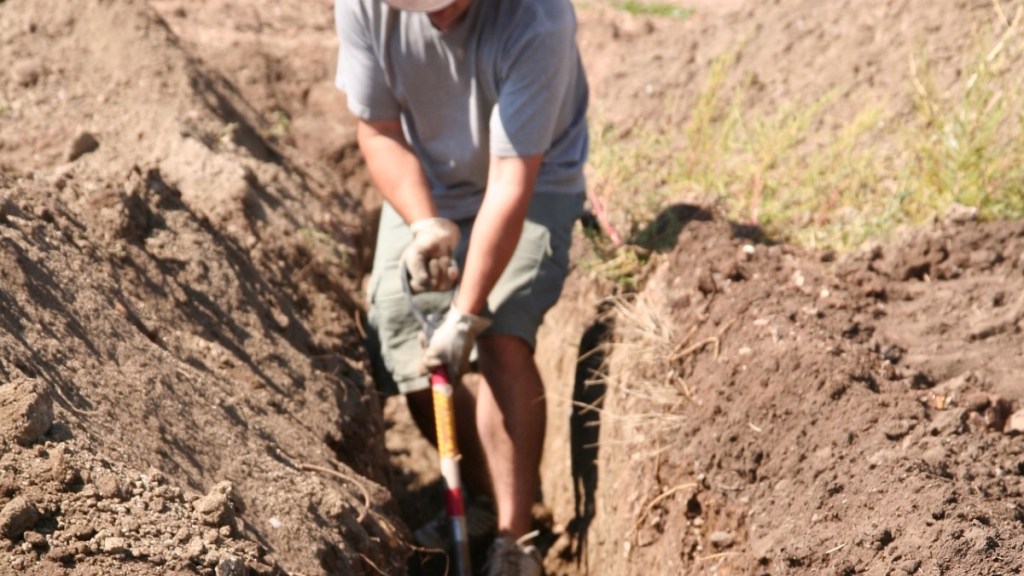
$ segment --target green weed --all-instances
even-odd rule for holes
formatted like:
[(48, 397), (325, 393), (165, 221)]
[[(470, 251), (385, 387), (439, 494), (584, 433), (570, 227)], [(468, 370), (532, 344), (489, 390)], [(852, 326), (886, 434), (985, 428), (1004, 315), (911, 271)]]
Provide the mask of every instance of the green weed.
[[(953, 202), (978, 208), (983, 218), (1019, 218), (1024, 216), (1024, 111), (1023, 84), (1019, 71), (1012, 72), (1000, 57), (1006, 49), (1005, 37), (992, 50), (977, 60), (960, 93), (942, 95), (934, 86), (927, 66), (912, 65), (920, 130), (912, 134), (907, 145), (913, 155), (913, 165), (904, 185), (912, 191), (909, 206), (917, 216), (926, 216)], [(1018, 49), (1010, 58), (1016, 59), (1022, 55)]]
[(314, 227), (305, 226), (298, 229), (298, 233), (311, 254), (314, 261), (326, 266), (337, 265), (345, 269), (350, 268), (353, 264), (353, 252), (351, 248), (337, 241), (330, 235)]
[(275, 109), (272, 114), (268, 135), (274, 142), (284, 140), (289, 134), (291, 126), (291, 117), (286, 111), (279, 109)]
[(694, 11), (693, 9), (662, 2), (656, 2), (641, 0), (625, 0), (616, 5), (621, 9), (633, 15), (639, 15), (686, 19), (693, 15)]

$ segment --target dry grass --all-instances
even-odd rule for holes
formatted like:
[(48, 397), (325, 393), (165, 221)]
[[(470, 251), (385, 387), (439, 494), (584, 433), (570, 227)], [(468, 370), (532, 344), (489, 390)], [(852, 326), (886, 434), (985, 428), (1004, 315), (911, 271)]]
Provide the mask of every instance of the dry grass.
[(613, 297), (612, 312), (616, 318), (616, 341), (606, 384), (618, 397), (620, 406), (628, 406), (626, 410), (607, 409), (603, 415), (620, 427), (620, 441), (631, 445), (635, 458), (642, 460), (655, 456), (661, 451), (662, 439), (681, 431), (687, 420), (685, 405), (692, 401), (692, 392), (678, 370), (678, 360), (672, 357), (679, 352), (676, 345), (680, 340), (676, 325), (665, 307), (644, 292), (633, 297)]
[(626, 248), (605, 248), (595, 269), (631, 289), (647, 261), (644, 251), (629, 253), (639, 231), (664, 207), (679, 202), (710, 204), (738, 222), (760, 225), (771, 238), (808, 246), (841, 250), (856, 249), (867, 241), (883, 240), (899, 227), (929, 222), (956, 204), (977, 208), (981, 218), (1024, 218), (1024, 46), (1024, 1), (992, 5), (999, 15), (996, 26), (977, 43), (975, 59), (967, 66), (961, 82), (944, 91), (935, 87), (926, 53), (908, 57), (907, 86), (917, 104), (917, 117), (896, 118), (884, 108), (865, 108), (831, 134), (819, 134), (835, 98), (830, 93), (810, 101), (795, 101), (769, 114), (760, 113), (748, 103), (743, 83), (728, 91), (736, 52), (724, 54), (711, 68), (704, 88), (681, 125), (673, 122), (675, 104), (671, 97), (665, 101), (665, 118), (656, 124), (633, 126), (626, 133), (596, 119), (591, 165), (610, 219), (626, 239)]

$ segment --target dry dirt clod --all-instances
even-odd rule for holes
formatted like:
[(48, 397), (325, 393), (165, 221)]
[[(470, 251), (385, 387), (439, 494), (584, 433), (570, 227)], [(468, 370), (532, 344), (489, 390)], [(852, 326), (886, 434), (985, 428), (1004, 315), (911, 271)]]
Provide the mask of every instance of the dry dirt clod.
[(33, 379), (20, 378), (0, 388), (0, 440), (7, 440), (27, 447), (51, 428), (53, 417), (52, 398), (47, 388)]
[(93, 152), (99, 148), (100, 144), (94, 135), (88, 132), (81, 132), (74, 138), (69, 146), (67, 156), (67, 161), (72, 162), (84, 155)]
[(707, 269), (703, 269), (698, 277), (697, 284), (698, 288), (703, 295), (707, 297), (716, 293), (718, 289), (711, 270)]
[(0, 512), (0, 534), (11, 540), (18, 538), (28, 529), (34, 526), (39, 521), (39, 513), (35, 505), (19, 495), (7, 503)]
[(716, 549), (721, 550), (729, 548), (735, 543), (735, 537), (732, 533), (724, 531), (715, 531), (710, 535), (709, 540), (712, 546)]
[(208, 494), (195, 501), (194, 506), (197, 518), (206, 525), (218, 527), (233, 524), (235, 519), (235, 512), (242, 510), (241, 501), (230, 482), (224, 481), (214, 486)]
[(33, 530), (26, 530), (22, 536), (25, 542), (29, 544), (34, 548), (39, 549), (47, 548), (47, 542), (46, 537), (42, 534)]
[(215, 571), (216, 576), (248, 576), (248, 570), (244, 562), (238, 557), (230, 555), (224, 555), (217, 564)]
[(105, 553), (112, 554), (122, 554), (127, 551), (125, 538), (120, 537), (108, 537), (103, 540), (102, 549)]
[(978, 208), (966, 206), (958, 203), (953, 203), (947, 210), (943, 219), (945, 224), (950, 225), (961, 225), (978, 220)]
[(25, 88), (31, 87), (37, 84), (39, 80), (43, 75), (43, 69), (40, 63), (35, 61), (23, 61), (17, 63), (11, 70), (12, 79), (16, 82), (18, 86)]
[(1020, 409), (1013, 413), (1007, 420), (1003, 431), (1007, 434), (1024, 434), (1024, 409)]
[(1007, 422), (1013, 413), (1013, 406), (1011, 401), (1001, 397), (993, 397), (990, 405), (985, 413), (985, 417), (990, 429), (997, 431), (1003, 431)]
[(106, 499), (113, 499), (124, 500), (126, 495), (124, 487), (119, 479), (113, 473), (101, 473), (95, 480), (96, 489), (99, 495)]
[(192, 562), (197, 562), (203, 556), (206, 551), (206, 547), (201, 538), (195, 536), (184, 549), (184, 556)]

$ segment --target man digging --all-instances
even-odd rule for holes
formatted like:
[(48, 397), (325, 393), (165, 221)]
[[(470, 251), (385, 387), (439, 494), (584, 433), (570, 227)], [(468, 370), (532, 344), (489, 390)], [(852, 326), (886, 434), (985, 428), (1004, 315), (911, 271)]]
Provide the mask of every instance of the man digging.
[[(575, 40), (575, 14), (569, 0), (336, 0), (335, 14), (340, 43), (337, 86), (347, 93), (349, 109), (359, 118), (357, 139), (370, 173), (384, 200), (368, 296), (371, 346), (379, 353), (378, 379), (385, 391), (405, 393), (413, 417), (423, 434), (434, 441), (432, 402), (425, 370), (445, 365), (454, 383), (465, 373), (474, 343), (481, 377), (476, 396), (457, 384), (454, 400), (463, 477), (474, 498), (467, 513), (471, 533), (497, 529), (487, 564), (488, 576), (542, 574), (540, 554), (529, 542), (531, 507), (539, 491), (539, 471), (545, 426), (544, 388), (533, 357), (537, 331), (544, 315), (560, 296), (567, 269), (572, 226), (582, 210), (585, 187), (583, 169), (589, 143), (585, 116), (588, 91)], [(403, 294), (400, 268), (407, 268), (419, 308), (447, 311), (424, 349), (418, 338), (419, 326)], [(429, 540), (432, 527), (444, 530), (443, 521), (416, 531), (419, 539)], [(496, 510), (496, 526), (487, 522), (490, 497)]]

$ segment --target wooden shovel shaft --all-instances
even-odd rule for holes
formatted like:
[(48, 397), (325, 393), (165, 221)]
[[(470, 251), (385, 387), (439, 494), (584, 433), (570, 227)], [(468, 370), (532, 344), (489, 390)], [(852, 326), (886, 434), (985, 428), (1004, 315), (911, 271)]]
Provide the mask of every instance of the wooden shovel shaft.
[(447, 513), (450, 519), (453, 538), (453, 554), (455, 558), (455, 574), (459, 576), (471, 576), (468, 535), (465, 514), (465, 506), (459, 468), (459, 454), (455, 428), (453, 398), (453, 389), (446, 368), (442, 366), (433, 369), (430, 376), (438, 449), (440, 457), (440, 470), (446, 486), (445, 500)]

